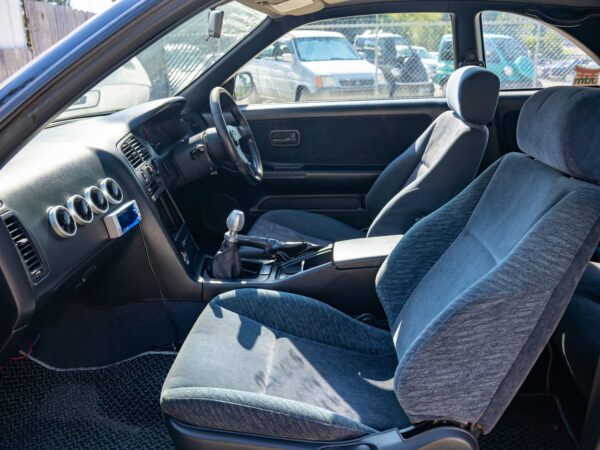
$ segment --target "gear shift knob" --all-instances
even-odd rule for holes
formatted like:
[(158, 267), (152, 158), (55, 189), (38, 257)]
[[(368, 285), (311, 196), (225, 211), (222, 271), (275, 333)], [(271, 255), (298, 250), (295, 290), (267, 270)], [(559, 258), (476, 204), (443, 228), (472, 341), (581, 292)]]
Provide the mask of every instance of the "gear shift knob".
[(237, 209), (232, 211), (227, 218), (226, 223), (228, 230), (229, 235), (233, 237), (234, 236), (241, 231), (244, 225), (245, 221), (245, 216), (243, 211)]

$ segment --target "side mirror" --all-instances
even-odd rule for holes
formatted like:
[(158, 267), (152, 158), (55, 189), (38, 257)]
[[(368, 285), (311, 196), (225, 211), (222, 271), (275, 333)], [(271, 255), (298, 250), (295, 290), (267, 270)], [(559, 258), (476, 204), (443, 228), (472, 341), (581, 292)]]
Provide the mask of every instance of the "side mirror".
[(220, 38), (221, 34), (224, 16), (224, 11), (210, 10), (208, 14), (208, 37)]
[(358, 51), (358, 54), (361, 59), (366, 59), (366, 53), (363, 51)]
[(235, 75), (234, 82), (234, 99), (237, 101), (245, 100), (252, 94), (254, 87), (253, 77), (250, 73), (246, 72), (240, 72)]
[(283, 62), (289, 63), (293, 63), (294, 61), (293, 54), (289, 53), (285, 53), (281, 55), (277, 58), (277, 59)]

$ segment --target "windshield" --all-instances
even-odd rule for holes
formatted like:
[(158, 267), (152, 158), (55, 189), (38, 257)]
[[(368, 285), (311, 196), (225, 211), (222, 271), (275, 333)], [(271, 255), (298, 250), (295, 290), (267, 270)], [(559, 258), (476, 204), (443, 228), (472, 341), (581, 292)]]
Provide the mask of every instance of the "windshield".
[(296, 38), (295, 40), (298, 56), (303, 61), (320, 61), (343, 60), (356, 60), (361, 59), (345, 37), (311, 37), (309, 38)]
[(219, 7), (224, 13), (221, 37), (208, 39), (208, 10), (203, 11), (169, 33), (124, 64), (74, 103), (55, 120), (61, 120), (105, 114), (157, 99), (176, 95), (201, 75), (257, 27), (267, 16), (236, 2), (231, 2)]

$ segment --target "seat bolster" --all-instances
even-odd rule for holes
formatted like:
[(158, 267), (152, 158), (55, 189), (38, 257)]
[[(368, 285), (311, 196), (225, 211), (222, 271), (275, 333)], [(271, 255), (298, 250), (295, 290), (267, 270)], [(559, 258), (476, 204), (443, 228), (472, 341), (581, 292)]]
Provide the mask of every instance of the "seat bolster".
[(276, 210), (267, 212), (257, 219), (247, 234), (253, 236), (273, 238), (283, 241), (304, 241), (319, 245), (327, 245), (336, 241), (365, 237), (365, 233), (328, 216), (304, 211), (290, 210)]
[(377, 431), (370, 427), (343, 416), (319, 407), (288, 399), (257, 393), (218, 388), (198, 387), (165, 389), (161, 395), (161, 406), (164, 413), (177, 420), (194, 426), (276, 437), (289, 437), (289, 430), (294, 430), (295, 439), (335, 441), (354, 438)]
[(322, 302), (304, 296), (283, 292), (260, 289), (241, 289), (225, 293), (212, 300), (209, 307), (216, 309), (223, 308), (253, 320), (277, 331), (324, 344), (360, 353), (380, 355), (394, 353), (395, 351), (390, 333), (386, 331), (370, 326), (347, 315)]

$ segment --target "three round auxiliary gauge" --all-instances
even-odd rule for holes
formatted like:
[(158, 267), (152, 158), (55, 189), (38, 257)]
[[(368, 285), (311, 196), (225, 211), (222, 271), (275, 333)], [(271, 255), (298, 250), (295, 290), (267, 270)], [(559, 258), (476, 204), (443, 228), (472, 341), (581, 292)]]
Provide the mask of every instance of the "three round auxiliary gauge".
[(69, 238), (76, 234), (78, 225), (84, 225), (92, 222), (95, 214), (101, 215), (108, 211), (110, 205), (115, 205), (120, 204), (123, 200), (123, 193), (118, 183), (111, 178), (105, 178), (99, 184), (99, 186), (91, 186), (85, 189), (83, 196), (79, 195), (73, 195), (67, 200), (66, 207), (61, 205), (52, 207), (48, 211), (49, 222), (56, 234), (63, 238)]

